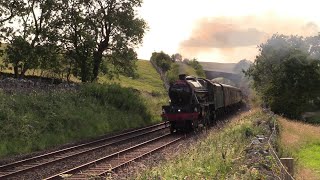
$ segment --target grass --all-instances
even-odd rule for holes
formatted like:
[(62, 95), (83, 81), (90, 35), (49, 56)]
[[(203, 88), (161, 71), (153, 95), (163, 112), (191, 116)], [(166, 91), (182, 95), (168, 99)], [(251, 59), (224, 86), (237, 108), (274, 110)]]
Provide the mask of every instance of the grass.
[(178, 80), (179, 77), (177, 76), (180, 74), (184, 74), (198, 77), (198, 76), (195, 69), (192, 67), (184, 63), (180, 62), (176, 62), (171, 65), (171, 68), (166, 74), (167, 77), (169, 82), (172, 83), (177, 80)]
[(179, 78), (178, 76), (180, 72), (179, 67), (180, 67), (179, 64), (175, 63), (173, 63), (170, 70), (166, 73), (166, 75), (168, 79), (169, 83), (173, 83), (174, 82)]
[(161, 106), (168, 102), (168, 97), (159, 75), (152, 66), (149, 61), (137, 61), (137, 71), (138, 77), (134, 79), (122, 76), (118, 79), (114, 80), (108, 80), (105, 76), (99, 77), (99, 82), (104, 85), (94, 84), (82, 85), (80, 92), (60, 92), (34, 93), (29, 95), (23, 94), (14, 94), (10, 95), (0, 92), (0, 157), (3, 157), (46, 149), (58, 145), (70, 142), (97, 136), (125, 129), (144, 126), (161, 121)]
[(283, 118), (278, 118), (281, 126), (281, 130), (280, 143), (282, 151), (283, 156), (293, 156), (296, 160), (296, 179), (320, 179), (320, 127), (318, 126), (303, 123)]
[(41, 150), (61, 144), (73, 141), (94, 137), (108, 133), (130, 128), (140, 127), (151, 123), (151, 117), (142, 99), (137, 92), (130, 88), (123, 88), (118, 85), (109, 85), (87, 84), (82, 86), (78, 92), (59, 92), (24, 94), (13, 94), (9, 96), (0, 92), (1, 105), (0, 103), (0, 157), (1, 157)]
[(143, 60), (138, 60), (136, 66), (137, 64), (137, 71), (138, 77), (134, 78), (122, 76), (118, 79), (111, 80), (107, 78), (109, 77), (103, 76), (99, 77), (99, 82), (108, 84), (111, 83), (118, 83), (122, 86), (125, 87), (129, 87), (142, 91), (151, 93), (155, 91), (161, 92), (165, 92), (165, 91), (162, 80), (161, 81), (160, 76), (153, 67), (149, 61)]
[(232, 120), (222, 128), (216, 129), (210, 132), (206, 138), (202, 141), (200, 141), (186, 149), (165, 161), (163, 162), (159, 162), (159, 165), (138, 174), (136, 179), (229, 179), (227, 178), (236, 179), (252, 179), (256, 177), (261, 177), (256, 173), (258, 172), (252, 173), (248, 169), (244, 170), (245, 174), (236, 173), (245, 168), (234, 162), (234, 159), (237, 159), (242, 156), (243, 151), (249, 143), (252, 136), (263, 133), (264, 130), (254, 125), (256, 120), (267, 116), (259, 110), (255, 110), (244, 114), (242, 116)]
[(109, 84), (116, 83), (123, 87), (129, 87), (138, 90), (145, 103), (146, 107), (148, 107), (148, 110), (152, 116), (152, 122), (158, 122), (162, 120), (160, 116), (162, 109), (162, 105), (168, 104), (168, 96), (163, 83), (160, 76), (149, 61), (143, 60), (138, 60), (136, 66), (137, 64), (137, 77), (133, 78), (121, 76), (117, 79), (111, 80), (107, 78), (109, 77), (103, 76), (99, 77), (99, 83), (105, 84)]

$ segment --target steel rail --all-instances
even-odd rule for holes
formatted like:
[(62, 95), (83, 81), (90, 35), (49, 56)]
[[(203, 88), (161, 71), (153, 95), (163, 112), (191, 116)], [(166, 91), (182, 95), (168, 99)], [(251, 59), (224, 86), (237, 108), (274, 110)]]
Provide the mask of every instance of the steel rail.
[[(161, 149), (184, 138), (183, 134), (182, 136), (174, 137), (169, 133), (153, 139), (147, 141), (117, 152), (96, 160), (90, 162), (79, 166), (69, 170), (63, 172), (52, 176), (45, 179), (46, 180), (67, 179), (71, 178), (72, 179), (83, 179), (79, 177), (73, 177), (75, 178), (71, 177), (78, 174), (77, 173), (83, 172), (88, 169), (93, 167), (93, 169), (96, 168), (101, 171), (100, 172), (95, 174), (90, 174), (94, 177), (103, 176), (124, 166), (136, 160)], [(129, 153), (139, 149), (148, 148), (148, 145), (151, 146), (151, 149), (127, 160), (125, 162), (121, 162), (116, 165), (113, 168), (110, 164), (109, 165), (110, 161), (119, 159), (120, 156), (125, 156), (126, 153)], [(168, 137), (173, 137), (173, 139), (157, 147), (152, 147), (152, 143), (154, 143)], [(100, 164), (106, 163), (105, 166), (101, 167), (96, 167)], [(82, 174), (79, 176), (86, 176), (86, 174)], [(84, 180), (88, 177), (83, 177)], [(91, 170), (94, 171), (96, 170)]]
[[(121, 142), (141, 136), (159, 131), (166, 128), (166, 126), (162, 127), (165, 123), (158, 124), (142, 128), (127, 132), (109, 137), (78, 145), (63, 149), (37, 156), (26, 159), (8, 164), (0, 166), (0, 179), (12, 177), (25, 172), (36, 168), (54, 163), (61, 161), (90, 152), (107, 147), (108, 146), (117, 144)], [(106, 144), (90, 148), (90, 146), (93, 146), (98, 143), (102, 143), (105, 142)], [(42, 160), (48, 160), (41, 163), (36, 162)], [(115, 140), (122, 137), (124, 139)], [(79, 151), (79, 148), (82, 148), (82, 151)], [(152, 129), (155, 128), (155, 129), (151, 131), (147, 131)], [(55, 156), (60, 156), (56, 159)], [(73, 154), (72, 151), (76, 151)], [(16, 167), (21, 167), (20, 169)], [(126, 138), (126, 136), (130, 136)], [(108, 141), (112, 141), (108, 143)], [(51, 158), (52, 160), (48, 159)], [(19, 170), (12, 170), (17, 169)]]

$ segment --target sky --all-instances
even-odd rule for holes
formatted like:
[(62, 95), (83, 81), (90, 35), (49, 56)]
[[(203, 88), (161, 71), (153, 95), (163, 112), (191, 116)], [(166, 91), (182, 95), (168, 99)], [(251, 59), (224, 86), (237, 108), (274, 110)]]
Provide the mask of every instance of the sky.
[(271, 35), (276, 33), (290, 35), (295, 35), (310, 36), (317, 35), (320, 30), (320, 14), (318, 10), (320, 3), (315, 0), (305, 0), (301, 1), (285, 0), (160, 0), (144, 0), (142, 7), (138, 9), (138, 16), (142, 18), (147, 22), (149, 27), (146, 33), (142, 45), (137, 49), (138, 59), (150, 59), (152, 52), (156, 52), (163, 51), (168, 54), (180, 53), (185, 58), (196, 58), (200, 61), (215, 62), (222, 62), (226, 63), (237, 62), (242, 59), (247, 59), (253, 61), (258, 52), (257, 46), (267, 40)]

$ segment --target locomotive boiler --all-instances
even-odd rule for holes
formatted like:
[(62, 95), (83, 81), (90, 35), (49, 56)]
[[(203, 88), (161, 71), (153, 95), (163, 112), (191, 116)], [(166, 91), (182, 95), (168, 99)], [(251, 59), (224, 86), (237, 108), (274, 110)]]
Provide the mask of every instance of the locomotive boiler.
[(242, 101), (242, 95), (240, 89), (232, 86), (213, 82), (207, 79), (194, 77), (195, 76), (187, 76), (184, 74), (180, 74), (178, 80), (171, 85), (168, 92), (170, 100), (170, 104), (162, 107), (162, 119), (170, 124), (170, 132), (179, 131), (189, 131), (193, 129), (198, 129), (199, 126), (208, 126), (216, 121), (217, 117), (230, 112), (239, 107)]

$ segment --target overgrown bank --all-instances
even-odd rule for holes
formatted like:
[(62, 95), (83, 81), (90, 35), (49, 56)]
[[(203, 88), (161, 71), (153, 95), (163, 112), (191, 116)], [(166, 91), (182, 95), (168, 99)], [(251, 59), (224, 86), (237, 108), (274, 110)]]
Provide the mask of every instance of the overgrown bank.
[(157, 166), (138, 174), (136, 179), (261, 179), (276, 178), (279, 169), (275, 166), (274, 161), (268, 150), (266, 143), (267, 138), (270, 134), (269, 124), (273, 124), (274, 116), (265, 113), (260, 110), (254, 110), (231, 120), (224, 125), (214, 128), (203, 141), (199, 141), (188, 148), (175, 153)]
[(320, 128), (319, 126), (307, 124), (283, 118), (278, 118), (281, 126), (281, 132), (280, 145), (282, 152), (282, 156), (287, 157), (293, 157), (295, 160), (295, 175), (296, 179), (320, 179), (320, 153), (319, 155), (320, 147)]
[(105, 84), (109, 84), (116, 83), (123, 87), (129, 87), (134, 89), (140, 92), (140, 95), (144, 101), (145, 104), (152, 116), (152, 119), (154, 122), (161, 121), (160, 115), (162, 112), (161, 106), (168, 103), (168, 97), (167, 92), (164, 86), (164, 82), (162, 81), (160, 76), (149, 61), (144, 60), (140, 60), (136, 62), (137, 67), (136, 76), (134, 77), (130, 77), (120, 76), (119, 78), (111, 80), (107, 77), (103, 76), (99, 78), (99, 82)]
[(138, 127), (152, 123), (151, 115), (142, 99), (137, 91), (131, 88), (124, 88), (118, 85), (109, 85), (87, 84), (81, 86), (78, 91), (66, 92), (53, 91), (51, 92), (34, 92), (30, 94), (21, 93), (17, 94), (14, 93), (9, 95), (1, 91), (0, 96), (1, 101), (0, 108), (0, 157), (40, 150), (60, 144), (91, 137), (102, 135), (107, 133), (124, 129)]

